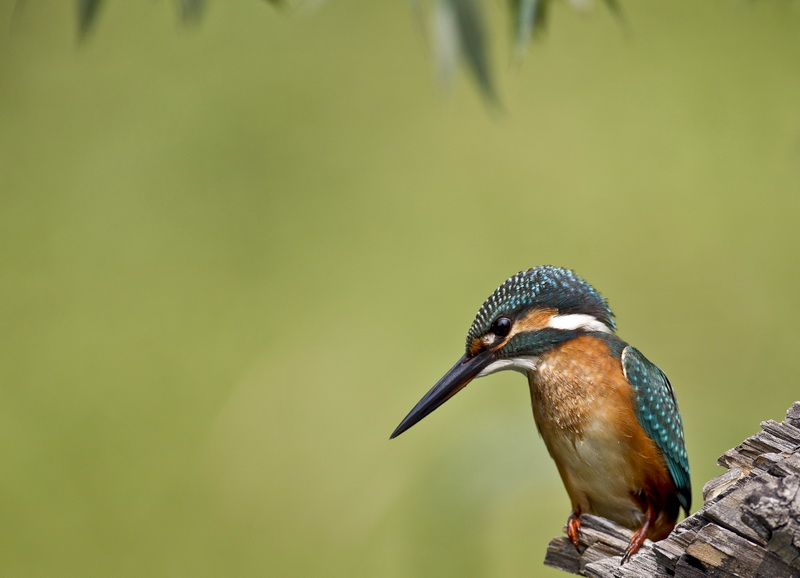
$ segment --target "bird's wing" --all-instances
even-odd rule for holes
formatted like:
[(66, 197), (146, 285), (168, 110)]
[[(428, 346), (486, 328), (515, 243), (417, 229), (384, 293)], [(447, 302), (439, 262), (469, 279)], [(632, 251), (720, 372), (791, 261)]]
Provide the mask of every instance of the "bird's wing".
[(628, 346), (623, 350), (621, 358), (625, 377), (635, 390), (636, 410), (637, 418), (649, 436), (653, 439), (664, 456), (672, 479), (678, 490), (679, 502), (688, 515), (691, 503), (691, 488), (689, 464), (684, 442), (683, 426), (673, 389), (666, 375), (640, 352), (632, 346)]

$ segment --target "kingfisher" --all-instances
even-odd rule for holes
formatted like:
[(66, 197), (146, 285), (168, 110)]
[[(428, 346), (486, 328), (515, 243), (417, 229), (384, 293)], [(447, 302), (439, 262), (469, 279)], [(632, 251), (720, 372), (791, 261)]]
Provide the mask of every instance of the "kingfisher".
[(505, 281), (483, 302), (467, 334), (465, 353), (424, 396), (390, 435), (395, 438), (431, 413), (477, 377), (482, 377), (504, 370), (514, 370), (527, 375), (535, 423), (564, 484), (572, 509), (565, 528), (569, 540), (578, 548), (582, 513), (602, 516), (634, 531), (621, 561), (625, 563), (640, 548), (646, 538), (656, 541), (664, 538), (674, 529), (681, 507), (688, 516), (691, 505), (690, 473), (682, 423), (675, 394), (667, 376), (640, 352), (617, 336), (612, 312), (606, 300), (593, 287), (571, 270), (552, 266), (539, 266), (517, 273)]

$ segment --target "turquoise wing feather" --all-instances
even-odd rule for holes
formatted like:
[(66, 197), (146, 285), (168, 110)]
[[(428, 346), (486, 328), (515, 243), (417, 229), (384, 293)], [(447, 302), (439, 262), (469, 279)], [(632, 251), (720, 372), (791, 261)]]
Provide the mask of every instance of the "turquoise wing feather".
[(621, 357), (625, 376), (634, 389), (637, 418), (647, 433), (655, 442), (664, 455), (670, 475), (678, 490), (678, 501), (688, 515), (691, 504), (691, 491), (690, 472), (687, 453), (685, 448), (682, 422), (674, 392), (666, 375), (640, 352), (632, 346), (626, 346)]

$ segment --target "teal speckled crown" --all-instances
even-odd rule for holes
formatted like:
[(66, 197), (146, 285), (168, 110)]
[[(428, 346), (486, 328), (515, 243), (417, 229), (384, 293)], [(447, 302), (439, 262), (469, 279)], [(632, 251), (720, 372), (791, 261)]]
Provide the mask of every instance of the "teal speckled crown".
[(606, 301), (593, 287), (572, 271), (554, 266), (540, 266), (520, 272), (508, 279), (489, 296), (479, 310), (469, 330), (467, 338), (467, 349), (472, 340), (486, 333), (497, 318), (503, 315), (512, 316), (521, 311), (535, 307), (556, 309), (559, 314), (588, 314), (603, 322), (611, 329), (615, 329), (613, 314)]

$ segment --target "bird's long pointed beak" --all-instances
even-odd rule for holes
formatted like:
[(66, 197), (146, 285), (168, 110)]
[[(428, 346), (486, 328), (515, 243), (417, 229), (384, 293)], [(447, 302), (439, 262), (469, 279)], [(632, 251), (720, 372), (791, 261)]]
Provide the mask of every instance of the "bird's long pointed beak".
[(395, 438), (431, 413), (463, 388), (483, 370), (495, 360), (494, 351), (486, 350), (472, 357), (462, 356), (456, 363), (423, 397), (402, 421), (389, 438)]

